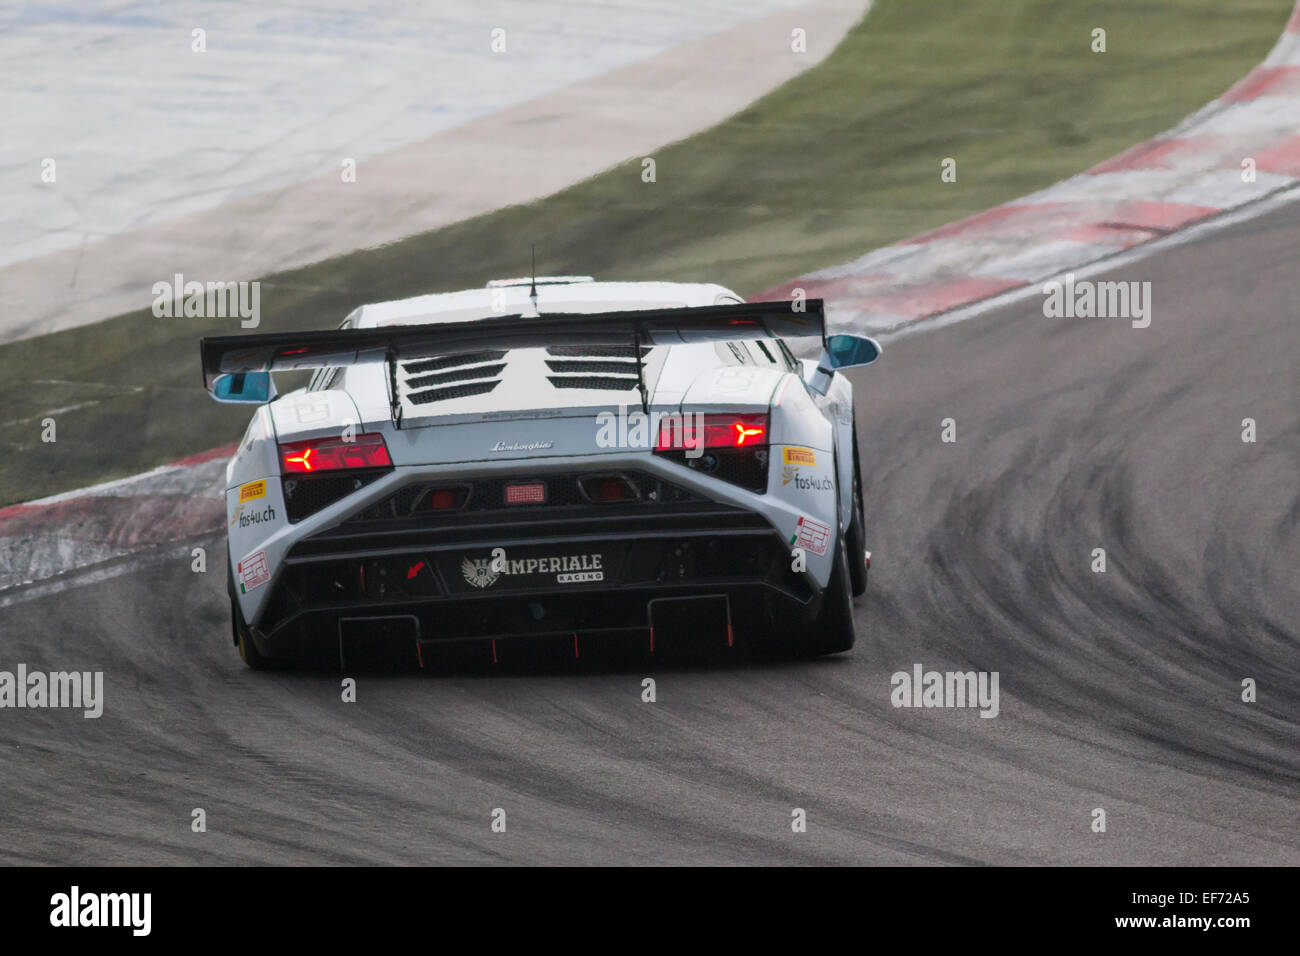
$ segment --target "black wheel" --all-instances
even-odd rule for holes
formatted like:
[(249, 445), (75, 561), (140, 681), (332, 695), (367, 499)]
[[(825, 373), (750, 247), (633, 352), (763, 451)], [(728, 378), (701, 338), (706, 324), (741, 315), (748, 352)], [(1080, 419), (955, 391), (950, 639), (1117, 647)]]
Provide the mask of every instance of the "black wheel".
[(268, 661), (258, 650), (249, 632), (249, 628), (242, 617), (242, 613), (236, 600), (231, 596), (231, 612), (232, 634), (241, 658), (248, 667), (255, 670), (263, 669), (268, 665)]
[(859, 462), (856, 433), (856, 418), (854, 420), (853, 456), (852, 461), (852, 480), (853, 484), (851, 521), (846, 533), (848, 557), (848, 567), (851, 580), (852, 596), (858, 596), (864, 593), (867, 587), (868, 573), (865, 556), (865, 525)]
[(856, 637), (846, 543), (840, 540), (829, 583), (823, 597), (822, 607), (817, 617), (795, 641), (802, 654), (813, 657), (844, 652), (852, 648)]

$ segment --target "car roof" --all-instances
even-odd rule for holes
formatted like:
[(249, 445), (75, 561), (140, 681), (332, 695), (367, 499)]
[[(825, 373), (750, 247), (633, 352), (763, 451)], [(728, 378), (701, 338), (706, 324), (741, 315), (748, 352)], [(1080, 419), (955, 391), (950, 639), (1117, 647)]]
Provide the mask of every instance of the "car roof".
[(596, 282), (587, 277), (536, 277), (536, 310), (530, 297), (532, 279), (493, 280), (487, 287), (456, 292), (432, 294), (360, 306), (347, 318), (352, 327), (367, 328), (396, 324), (417, 324), (471, 320), (499, 315), (553, 313), (588, 313), (657, 308), (701, 306), (744, 301), (724, 286), (710, 283), (639, 282)]

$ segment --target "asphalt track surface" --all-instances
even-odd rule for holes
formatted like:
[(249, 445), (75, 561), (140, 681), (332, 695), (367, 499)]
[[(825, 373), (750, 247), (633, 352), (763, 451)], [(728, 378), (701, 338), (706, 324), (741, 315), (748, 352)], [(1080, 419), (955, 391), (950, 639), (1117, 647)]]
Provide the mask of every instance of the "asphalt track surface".
[[(1144, 330), (1117, 319), (1044, 319), (1039, 300), (891, 343), (881, 364), (856, 376), (873, 569), (852, 654), (813, 662), (757, 661), (723, 648), (700, 660), (643, 653), (600, 665), (562, 650), (501, 668), (443, 664), (420, 673), (358, 675), (358, 702), (342, 704), (336, 672), (247, 672), (230, 644), (221, 569), (197, 577), (182, 554), (87, 584), (76, 580), (0, 609), (6, 667), (104, 669), (107, 703), (98, 721), (70, 711), (0, 711), (0, 859), (7, 863), (458, 863), (462, 862), (1300, 864), (1300, 649), (1300, 372), (1300, 268), (1300, 203), (1127, 267), (1113, 277), (1154, 283), (1154, 321)], [(1002, 704), (995, 720), (969, 710), (892, 708), (890, 673), (934, 668), (998, 670)], [(940, 420), (956, 419), (957, 442), (940, 442)], [(1089, 570), (1094, 547), (1107, 549), (1107, 573)], [(641, 702), (642, 678), (656, 678), (657, 703)], [(1258, 702), (1241, 702), (1242, 678), (1258, 682)], [(190, 832), (194, 807), (207, 811), (207, 833)], [(794, 807), (808, 812), (807, 833), (791, 832)], [(1240, 441), (1245, 417), (1258, 422), (1258, 442)], [(492, 809), (506, 810), (506, 833), (490, 831)], [(1105, 834), (1090, 829), (1096, 807), (1108, 814)]]

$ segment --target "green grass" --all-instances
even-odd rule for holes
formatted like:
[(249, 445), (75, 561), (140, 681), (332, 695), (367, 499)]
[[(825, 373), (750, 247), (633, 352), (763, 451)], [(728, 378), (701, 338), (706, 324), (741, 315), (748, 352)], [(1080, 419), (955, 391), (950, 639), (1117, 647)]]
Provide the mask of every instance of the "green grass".
[[(533, 204), (512, 207), (392, 245), (264, 278), (261, 331), (331, 327), (359, 303), (480, 285), (493, 276), (527, 274), (530, 243), (536, 242), (539, 273), (591, 273), (600, 278), (718, 281), (746, 295), (1044, 187), (1163, 131), (1228, 88), (1262, 59), (1283, 29), (1292, 0), (876, 0), (874, 9), (827, 60), (713, 129), (656, 151), (657, 183), (642, 183), (639, 158)], [(157, 319), (145, 310), (86, 327), (0, 347), (0, 444), (5, 450), (0, 503), (11, 503), (129, 474), (239, 438), (248, 409), (212, 403), (200, 387), (198, 337), (240, 331), (230, 320)], [(958, 183), (942, 185), (938, 174), (944, 156), (958, 161)], [(50, 414), (57, 420), (57, 443), (41, 443), (41, 419)], [(1106, 28), (1108, 53), (1090, 52), (1091, 30)], [(159, 262), (160, 279), (173, 270)]]

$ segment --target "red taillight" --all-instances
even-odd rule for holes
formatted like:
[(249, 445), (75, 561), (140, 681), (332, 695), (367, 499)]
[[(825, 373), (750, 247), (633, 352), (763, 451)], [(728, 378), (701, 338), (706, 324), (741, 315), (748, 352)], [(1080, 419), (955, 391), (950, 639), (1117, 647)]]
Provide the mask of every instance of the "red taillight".
[(675, 417), (661, 420), (656, 450), (660, 451), (705, 448), (745, 447), (764, 446), (768, 444), (768, 416), (764, 414), (731, 415), (723, 414), (710, 414), (700, 415), (686, 414), (679, 419)]
[(282, 470), (283, 474), (305, 474), (331, 470), (379, 467), (392, 467), (392, 462), (381, 434), (362, 434), (350, 442), (339, 438), (318, 439), (279, 445)]

